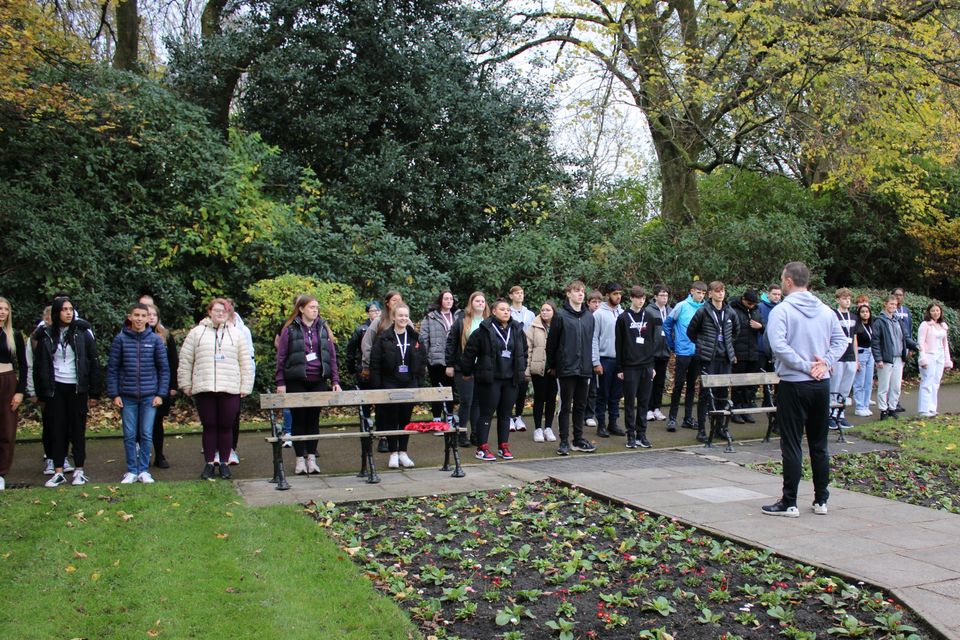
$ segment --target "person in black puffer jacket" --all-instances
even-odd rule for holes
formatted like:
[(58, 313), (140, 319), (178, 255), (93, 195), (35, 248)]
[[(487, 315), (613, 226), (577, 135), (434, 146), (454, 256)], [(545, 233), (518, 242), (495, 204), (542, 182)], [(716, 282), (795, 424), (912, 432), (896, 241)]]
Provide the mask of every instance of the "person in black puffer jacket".
[[(740, 329), (734, 341), (734, 349), (737, 362), (732, 369), (732, 373), (755, 373), (760, 371), (761, 359), (758, 336), (764, 331), (761, 314), (758, 307), (759, 297), (755, 290), (747, 289), (739, 299), (732, 302), (729, 307), (736, 313)], [(746, 408), (754, 406), (756, 387), (743, 386), (732, 389), (732, 398), (735, 408)], [(748, 414), (732, 416), (731, 421), (737, 423), (754, 423), (755, 419)]]
[[(405, 303), (398, 303), (393, 309), (393, 326), (380, 334), (373, 344), (370, 355), (370, 375), (372, 389), (384, 389), (416, 388), (422, 386), (427, 371), (427, 356), (416, 330), (410, 325), (409, 308)], [(403, 430), (410, 421), (413, 409), (412, 403), (378, 405), (381, 421), (377, 428), (385, 430)], [(388, 444), (390, 453), (389, 468), (414, 468), (414, 462), (407, 454), (409, 435), (388, 436)]]
[[(710, 301), (699, 309), (692, 318), (687, 329), (687, 337), (696, 344), (696, 350), (702, 374), (713, 374), (730, 373), (732, 365), (737, 362), (734, 347), (734, 341), (739, 331), (739, 323), (733, 310), (724, 302), (725, 294), (725, 284), (719, 280), (709, 284), (708, 296)], [(702, 386), (698, 403), (698, 428), (697, 441), (706, 442), (707, 438), (705, 427), (711, 389)], [(717, 409), (724, 406), (728, 390), (724, 388), (712, 389)]]
[(498, 418), (498, 455), (505, 460), (513, 459), (508, 444), (513, 407), (521, 380), (525, 380), (527, 345), (522, 325), (511, 318), (509, 303), (501, 299), (494, 303), (492, 316), (484, 320), (468, 340), (461, 359), (461, 372), (466, 379), (474, 376), (480, 404), (480, 418), (476, 435), (478, 446), (476, 457), (487, 462), (497, 459), (489, 450), (488, 441), (491, 420), (495, 410)]

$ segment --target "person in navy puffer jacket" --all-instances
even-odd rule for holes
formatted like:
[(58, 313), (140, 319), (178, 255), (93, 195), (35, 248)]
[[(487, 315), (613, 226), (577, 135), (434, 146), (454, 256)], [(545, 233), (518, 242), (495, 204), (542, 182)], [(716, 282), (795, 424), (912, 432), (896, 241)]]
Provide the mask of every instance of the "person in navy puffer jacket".
[(148, 470), (149, 466), (155, 412), (169, 392), (170, 374), (165, 342), (148, 325), (149, 308), (143, 304), (136, 304), (131, 307), (125, 326), (113, 341), (110, 350), (107, 373), (107, 394), (121, 411), (127, 471), (120, 483), (125, 484), (155, 482)]

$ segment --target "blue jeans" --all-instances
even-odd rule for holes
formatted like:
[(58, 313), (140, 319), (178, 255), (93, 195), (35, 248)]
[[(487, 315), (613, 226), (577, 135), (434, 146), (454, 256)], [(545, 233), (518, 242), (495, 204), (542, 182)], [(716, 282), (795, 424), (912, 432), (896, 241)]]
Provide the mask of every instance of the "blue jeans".
[(292, 435), (292, 430), (293, 420), (291, 411), (288, 409), (283, 409), (283, 433), (287, 435)]
[(856, 373), (854, 380), (853, 391), (855, 406), (857, 410), (869, 409), (870, 398), (872, 392), (874, 368), (875, 364), (873, 355), (870, 348), (860, 348), (858, 351), (858, 360), (860, 364), (860, 368)]
[[(123, 403), (121, 413), (127, 471), (137, 475), (148, 470), (150, 457), (156, 407), (152, 406), (154, 395), (139, 399), (121, 396)], [(136, 449), (139, 444), (139, 453)]]

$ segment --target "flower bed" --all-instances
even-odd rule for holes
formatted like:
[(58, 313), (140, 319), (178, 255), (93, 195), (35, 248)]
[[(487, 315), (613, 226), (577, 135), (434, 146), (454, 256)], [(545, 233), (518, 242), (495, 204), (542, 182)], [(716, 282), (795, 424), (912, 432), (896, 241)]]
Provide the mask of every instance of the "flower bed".
[(695, 639), (854, 637), (877, 638), (927, 638), (918, 619), (882, 593), (760, 550), (715, 538), (672, 519), (602, 502), (573, 489), (550, 483), (537, 483), (518, 488), (456, 496), (438, 496), (349, 505), (309, 505), (307, 511), (340, 540), (345, 553), (359, 563), (377, 587), (403, 604), (428, 638), (572, 639), (669, 638)]

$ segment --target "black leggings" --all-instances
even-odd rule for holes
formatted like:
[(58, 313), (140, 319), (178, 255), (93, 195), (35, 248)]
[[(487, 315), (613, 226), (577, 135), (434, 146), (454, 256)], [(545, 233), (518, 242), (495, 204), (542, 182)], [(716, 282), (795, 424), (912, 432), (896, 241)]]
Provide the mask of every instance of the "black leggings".
[(560, 394), (560, 409), (558, 421), (561, 441), (567, 442), (570, 434), (570, 422), (572, 413), (574, 442), (583, 438), (584, 419), (587, 397), (591, 379), (596, 376), (585, 377), (571, 376), (559, 378)]
[[(705, 429), (707, 415), (710, 408), (710, 397), (712, 392), (714, 400), (714, 409), (725, 409), (729, 389), (727, 387), (707, 388), (701, 384), (700, 394), (698, 404), (698, 419), (697, 423), (699, 431)], [(725, 357), (716, 357), (712, 360), (706, 361), (701, 360), (701, 374), (730, 374), (732, 365)]]
[(509, 430), (512, 411), (518, 388), (511, 379), (498, 379), (490, 383), (477, 383), (476, 390), (479, 395), (480, 411), (480, 418), (477, 431), (477, 442), (478, 446), (488, 443), (490, 427), (493, 413), (497, 413), (497, 428), (498, 444), (508, 443), (509, 439)]
[(70, 384), (56, 383), (54, 396), (47, 401), (47, 410), (50, 414), (51, 428), (51, 454), (56, 467), (62, 467), (67, 454), (68, 442), (72, 445), (75, 468), (83, 468), (85, 461), (85, 435), (87, 416), (87, 393), (76, 393), (76, 385)]
[(691, 356), (676, 356), (675, 365), (675, 371), (669, 416), (673, 420), (677, 419), (680, 399), (684, 386), (686, 387), (684, 414), (684, 420), (692, 419), (695, 387), (700, 368), (699, 359), (695, 355)]
[[(445, 372), (446, 367), (442, 364), (428, 366), (432, 386), (453, 387), (454, 383), (453, 378), (447, 376)], [(442, 417), (443, 413), (443, 402), (432, 402), (431, 407), (432, 417)], [(447, 415), (451, 414), (453, 410), (452, 403), (447, 403)]]
[[(654, 380), (654, 369), (650, 367), (625, 367), (623, 371), (624, 375), (623, 381), (625, 421), (628, 434), (632, 437), (646, 436), (647, 427), (647, 413)], [(637, 415), (639, 411), (639, 420)]]
[(657, 410), (661, 408), (663, 395), (665, 387), (667, 366), (670, 358), (654, 358), (654, 369), (656, 374), (653, 381), (648, 411)]
[(551, 428), (556, 412), (556, 402), (558, 391), (557, 377), (547, 374), (543, 375), (532, 375), (534, 393), (533, 418), (535, 428)]

